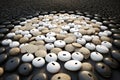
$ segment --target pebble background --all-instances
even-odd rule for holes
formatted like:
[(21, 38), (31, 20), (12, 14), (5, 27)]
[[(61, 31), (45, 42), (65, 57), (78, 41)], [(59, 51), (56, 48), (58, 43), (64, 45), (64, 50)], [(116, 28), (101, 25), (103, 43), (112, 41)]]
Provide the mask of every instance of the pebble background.
[(107, 17), (112, 16), (110, 17), (115, 17), (120, 20), (120, 0), (103, 0), (105, 1), (101, 0), (0, 0), (0, 22), (1, 22), (15, 18), (18, 19), (20, 17), (25, 17), (34, 13), (37, 11), (49, 11), (58, 10), (56, 11), (65, 10), (80, 10), (82, 12), (88, 12), (92, 14), (98, 13), (102, 15), (103, 16)]

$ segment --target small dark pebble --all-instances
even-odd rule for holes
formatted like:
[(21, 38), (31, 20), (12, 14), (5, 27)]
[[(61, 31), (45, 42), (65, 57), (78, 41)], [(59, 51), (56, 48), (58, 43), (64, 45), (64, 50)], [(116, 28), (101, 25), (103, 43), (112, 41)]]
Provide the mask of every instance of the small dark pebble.
[(120, 39), (120, 34), (113, 34), (113, 38), (116, 39)]
[(21, 75), (26, 76), (30, 74), (32, 70), (32, 65), (29, 63), (24, 63), (20, 65), (18, 69), (18, 71)]
[(5, 34), (9, 32), (9, 29), (5, 28), (1, 28), (3, 29), (0, 29), (0, 33), (1, 33)]
[(120, 51), (118, 50), (112, 50), (111, 53), (112, 57), (118, 61), (120, 62)]
[(4, 47), (0, 47), (0, 54), (4, 52), (6, 49)]
[(15, 74), (11, 74), (7, 76), (5, 76), (5, 80), (20, 80), (20, 79), (19, 75)]
[(103, 59), (103, 62), (109, 66), (114, 69), (117, 69), (119, 67), (119, 63), (114, 59), (110, 57), (107, 57)]
[(33, 80), (48, 80), (47, 75), (44, 73), (38, 73), (34, 75), (32, 79)]
[(115, 39), (113, 42), (113, 43), (116, 47), (120, 47), (120, 40)]
[(7, 58), (7, 54), (0, 54), (0, 64), (4, 62)]
[(8, 71), (13, 71), (18, 67), (20, 63), (20, 59), (17, 57), (15, 57), (10, 59), (6, 62), (5, 66), (5, 70)]

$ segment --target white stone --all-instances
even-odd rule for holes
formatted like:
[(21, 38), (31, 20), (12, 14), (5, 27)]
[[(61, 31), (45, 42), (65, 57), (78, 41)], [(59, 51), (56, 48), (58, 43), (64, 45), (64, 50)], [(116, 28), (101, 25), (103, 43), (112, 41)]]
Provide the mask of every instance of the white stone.
[(9, 46), (10, 47), (16, 47), (20, 45), (21, 44), (17, 41), (14, 41), (10, 43)]
[(45, 42), (51, 42), (49, 43), (56, 41), (56, 38), (51, 36), (52, 37), (45, 37)]
[(48, 32), (46, 35), (46, 36), (51, 37), (52, 35), (52, 37), (56, 35), (56, 33), (54, 32)]
[(51, 73), (57, 73), (60, 69), (61, 68), (59, 63), (54, 61), (50, 62), (47, 64), (47, 71)]
[(83, 54), (82, 54), (79, 52), (75, 52), (73, 53), (72, 54), (72, 59), (80, 61), (82, 61), (84, 58)]
[(102, 45), (97, 45), (96, 48), (97, 51), (101, 53), (108, 53), (109, 51), (110, 50), (106, 47)]
[(8, 45), (13, 41), (10, 39), (6, 39), (2, 41), (2, 45)]
[(30, 62), (34, 59), (34, 55), (29, 53), (25, 54), (24, 54), (21, 59), (22, 59), (23, 62)]
[(35, 67), (39, 68), (45, 65), (45, 61), (44, 58), (40, 57), (36, 57), (38, 58), (34, 58), (32, 62), (32, 65)]
[(71, 59), (71, 54), (69, 52), (65, 51), (60, 51), (58, 54), (58, 59), (61, 61), (67, 61)]
[(35, 38), (37, 41), (40, 40), (44, 40), (45, 38), (45, 36), (43, 35), (38, 35), (40, 36), (36, 36)]
[(100, 44), (102, 45), (108, 47), (106, 48), (111, 48), (112, 46), (112, 44), (111, 43), (107, 41), (104, 41)]
[(9, 38), (13, 38), (15, 35), (15, 33), (8, 33), (7, 36)]
[(48, 62), (57, 61), (57, 55), (54, 53), (50, 53), (45, 56), (45, 60)]
[(103, 58), (102, 54), (101, 54), (97, 52), (93, 52), (90, 54), (90, 58), (94, 61), (102, 61), (103, 59)]
[(90, 50), (95, 50), (96, 46), (92, 43), (86, 43), (85, 47)]
[(52, 43), (47, 43), (46, 45), (45, 43), (45, 48), (48, 50), (50, 50), (54, 48), (54, 44)]
[(65, 69), (69, 70), (70, 71), (76, 71), (80, 70), (80, 69), (82, 65), (80, 61), (76, 60), (69, 60), (71, 61), (67, 61), (64, 65)]
[(79, 38), (77, 39), (77, 43), (78, 43), (82, 45), (84, 45), (86, 42), (87, 41), (83, 38)]
[(65, 41), (61, 40), (56, 40), (54, 43), (55, 46), (61, 48), (65, 46), (66, 45)]
[(80, 32), (74, 32), (74, 35), (79, 38), (83, 36), (82, 35)]
[(92, 37), (88, 35), (85, 35), (81, 37), (83, 38), (87, 41), (91, 41), (92, 39)]

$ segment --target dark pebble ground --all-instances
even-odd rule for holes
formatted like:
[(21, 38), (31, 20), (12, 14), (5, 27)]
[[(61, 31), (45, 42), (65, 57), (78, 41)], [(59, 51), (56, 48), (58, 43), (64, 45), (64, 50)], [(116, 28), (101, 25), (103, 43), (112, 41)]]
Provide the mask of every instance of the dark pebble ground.
[(96, 13), (106, 17), (117, 17), (115, 18), (120, 19), (120, 0), (0, 0), (0, 22), (7, 21), (5, 20), (10, 20), (14, 18), (27, 17), (25, 16), (31, 15), (37, 11), (49, 11), (56, 10), (58, 11), (63, 10), (80, 10), (82, 12), (89, 12), (90, 14), (94, 14)]

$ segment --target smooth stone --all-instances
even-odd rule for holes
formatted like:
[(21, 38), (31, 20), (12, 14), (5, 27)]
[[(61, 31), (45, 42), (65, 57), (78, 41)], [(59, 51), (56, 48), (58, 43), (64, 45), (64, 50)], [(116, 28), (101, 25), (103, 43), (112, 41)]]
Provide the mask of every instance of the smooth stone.
[(56, 38), (54, 37), (46, 37), (45, 40), (45, 42), (51, 42), (49, 43), (56, 41)]
[(4, 34), (0, 33), (0, 38), (1, 40), (4, 36)]
[(20, 59), (17, 57), (13, 57), (13, 58), (8, 60), (5, 65), (5, 70), (8, 71), (13, 71), (18, 67), (20, 63)]
[(11, 74), (9, 75), (4, 79), (7, 80), (20, 80), (20, 79), (19, 75), (15, 74)]
[(97, 51), (101, 53), (108, 53), (109, 51), (110, 50), (106, 47), (102, 45), (97, 45), (96, 48)]
[(4, 70), (1, 66), (0, 68), (0, 76), (1, 76), (4, 74)]
[(0, 53), (2, 53), (6, 51), (7, 50), (3, 47), (0, 47)]
[(102, 54), (101, 54), (97, 52), (93, 52), (90, 54), (90, 58), (94, 61), (102, 61), (103, 59), (103, 58)]
[(118, 47), (120, 47), (120, 40), (115, 39), (113, 42), (114, 45)]
[(21, 34), (18, 34), (14, 36), (14, 40), (18, 40), (23, 37)]
[(56, 40), (54, 43), (55, 46), (59, 48), (63, 48), (66, 44), (66, 42), (62, 40)]
[(60, 51), (58, 54), (58, 59), (61, 61), (67, 61), (71, 59), (71, 54), (67, 51)]
[(16, 47), (20, 45), (21, 44), (17, 41), (14, 41), (10, 43), (9, 46), (10, 47)]
[(32, 80), (48, 80), (48, 78), (46, 74), (47, 73), (39, 73), (35, 74), (32, 78)]
[(102, 36), (100, 39), (102, 40), (100, 41), (106, 41), (111, 42), (111, 38), (106, 36)]
[(8, 33), (7, 36), (9, 38), (13, 38), (15, 35), (15, 33)]
[(57, 54), (63, 50), (60, 48), (54, 48), (49, 51), (52, 53), (53, 53)]
[(87, 62), (83, 62), (82, 65), (81, 70), (84, 71), (93, 71), (93, 65), (92, 67), (91, 63)]
[(0, 54), (0, 64), (4, 62), (7, 58), (8, 57), (7, 54)]
[(100, 26), (101, 31), (102, 30), (106, 30), (108, 28), (105, 26)]
[(54, 32), (49, 32), (45, 35), (50, 37), (51, 35), (51, 37), (56, 36), (56, 33)]
[(117, 69), (119, 67), (119, 63), (114, 59), (110, 57), (107, 57), (103, 59), (103, 62), (109, 66), (114, 69)]
[(57, 73), (60, 69), (61, 67), (59, 63), (54, 61), (48, 63), (46, 68), (48, 72), (53, 73)]
[(81, 48), (83, 46), (81, 44), (77, 43), (72, 43), (73, 46), (77, 48)]
[(85, 47), (90, 50), (95, 50), (95, 46), (96, 47), (93, 43), (86, 43)]
[(1, 42), (3, 46), (4, 44), (5, 46), (10, 44), (12, 41), (11, 39), (5, 39)]
[(116, 33), (120, 34), (120, 30), (118, 29), (111, 29), (112, 34), (113, 33)]
[(97, 78), (92, 72), (88, 71), (80, 71), (78, 75), (79, 79), (80, 80), (99, 80)]
[(5, 34), (9, 32), (9, 29), (5, 28), (1, 28), (3, 29), (0, 29), (0, 33), (1, 33)]
[(34, 59), (34, 55), (30, 53), (27, 53), (23, 55), (21, 59), (23, 62), (30, 62)]
[(14, 25), (12, 24), (10, 24), (6, 26), (9, 30), (10, 29), (14, 28)]
[(74, 42), (74, 39), (71, 37), (67, 37), (65, 38), (64, 39), (65, 43), (70, 43)]
[(49, 50), (50, 50), (54, 48), (54, 44), (50, 43), (46, 43), (48, 44), (45, 44), (46, 49)]
[(82, 35), (80, 32), (74, 32), (74, 35), (79, 38), (83, 36)]
[(44, 50), (39, 50), (35, 52), (35, 56), (38, 57), (45, 57), (47, 54), (48, 53)]
[(111, 36), (112, 34), (112, 32), (108, 30), (106, 30), (103, 32), (107, 33), (108, 36)]
[(120, 62), (120, 51), (118, 50), (112, 50), (111, 53), (112, 57), (118, 61)]
[(38, 46), (30, 44), (28, 44), (22, 47), (21, 48), (21, 53), (27, 53), (25, 52), (30, 53), (34, 53), (38, 50)]
[(46, 39), (45, 38), (45, 36), (43, 35), (38, 35), (40, 36), (36, 36), (35, 38), (37, 41), (42, 40)]
[(14, 55), (18, 55), (20, 52), (20, 48), (15, 47), (15, 48), (10, 49), (9, 54), (13, 56)]
[(32, 70), (32, 65), (29, 63), (23, 63), (19, 66), (18, 71), (21, 75), (26, 76), (30, 74)]
[(76, 60), (81, 61), (84, 59), (84, 55), (79, 52), (76, 52), (72, 53), (72, 59)]
[(91, 41), (92, 39), (92, 37), (88, 35), (85, 35), (81, 37), (87, 41)]
[(33, 59), (32, 64), (33, 66), (39, 68), (43, 66), (44, 66), (45, 62), (44, 58), (40, 57), (37, 57)]
[(24, 21), (26, 21), (26, 18), (20, 18), (19, 20), (23, 22)]
[(106, 48), (111, 48), (112, 46), (112, 44), (110, 42), (104, 41), (100, 44), (102, 45), (108, 47)]
[(7, 26), (3, 25), (0, 25), (0, 29), (5, 28)]
[(78, 51), (83, 54), (85, 59), (88, 59), (90, 55), (90, 51), (88, 49), (84, 47), (83, 47), (78, 50)]
[(113, 34), (113, 38), (116, 39), (120, 39), (120, 34)]
[(103, 63), (96, 63), (95, 68), (98, 73), (103, 77), (107, 78), (111, 77), (112, 73), (111, 69), (105, 64)]
[(54, 53), (50, 53), (46, 55), (45, 58), (46, 61), (49, 62), (53, 61), (57, 61), (57, 55)]
[(75, 48), (72, 44), (68, 44), (65, 46), (65, 50), (69, 52), (73, 52), (75, 49)]
[(87, 41), (83, 38), (79, 38), (77, 39), (77, 43), (78, 43), (82, 45), (84, 45), (86, 42)]
[[(76, 60), (70, 60), (66, 62), (65, 63), (64, 65), (65, 69), (66, 69), (70, 71), (78, 71), (81, 67), (82, 65), (80, 61)], [(72, 66), (71, 67), (71, 65), (72, 65)]]
[(27, 43), (29, 40), (29, 38), (25, 37), (21, 38), (20, 38), (19, 42), (22, 43)]
[(47, 51), (47, 50), (44, 45), (36, 45), (38, 46), (38, 50), (43, 50)]
[(70, 75), (69, 75), (65, 73), (58, 73), (54, 75), (53, 75), (51, 79), (52, 80), (71, 80), (71, 79)]
[(65, 39), (66, 35), (62, 34), (57, 34), (56, 37), (56, 39), (61, 40)]

